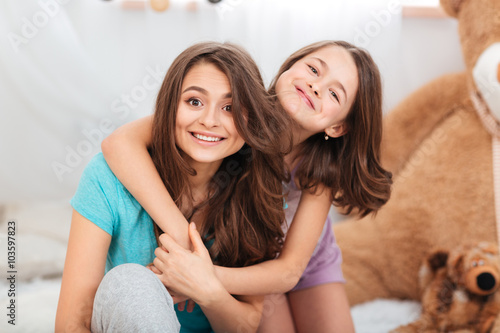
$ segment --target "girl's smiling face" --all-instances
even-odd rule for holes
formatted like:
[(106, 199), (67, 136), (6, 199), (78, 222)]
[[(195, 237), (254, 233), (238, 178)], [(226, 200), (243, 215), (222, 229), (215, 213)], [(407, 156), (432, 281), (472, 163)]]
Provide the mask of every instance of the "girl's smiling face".
[(344, 121), (354, 101), (358, 87), (358, 73), (356, 65), (351, 55), (344, 48), (337, 46), (328, 46), (307, 55), (296, 62), (278, 78), (276, 86), (276, 93), (281, 104), (304, 132), (300, 135), (305, 138), (317, 133), (324, 132), (331, 137), (337, 137), (342, 135), (347, 131)]
[(244, 141), (236, 129), (231, 110), (232, 102), (230, 85), (227, 76), (214, 65), (209, 63), (202, 63), (194, 66), (186, 75), (182, 83), (181, 94), (177, 111), (175, 136), (177, 145), (185, 154), (190, 164), (195, 163), (211, 164), (216, 169), (225, 157), (232, 155), (242, 148)]

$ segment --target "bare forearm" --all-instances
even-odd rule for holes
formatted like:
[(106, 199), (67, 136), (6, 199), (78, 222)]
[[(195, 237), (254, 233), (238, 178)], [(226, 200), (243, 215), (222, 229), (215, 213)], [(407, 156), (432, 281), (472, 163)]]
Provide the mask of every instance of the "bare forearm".
[(272, 260), (251, 266), (239, 268), (231, 268), (216, 266), (216, 272), (217, 276), (229, 293), (241, 295), (261, 295), (285, 293), (292, 289), (297, 283), (307, 264), (307, 261), (301, 265), (297, 263), (278, 258), (279, 259)]
[(111, 242), (111, 236), (74, 210), (73, 213), (64, 268), (55, 321), (55, 332), (90, 332), (91, 321), (93, 310), (94, 297), (102, 279), (104, 276), (107, 251)]
[(147, 149), (150, 142), (150, 119), (143, 119), (126, 125), (118, 129), (102, 142), (102, 151), (108, 165), (119, 180), (136, 199), (163, 231), (167, 233), (184, 248), (188, 248), (189, 244), (187, 229), (188, 223), (174, 202), (164, 185)]
[(226, 293), (208, 306), (200, 305), (204, 313), (209, 321), (214, 332), (255, 332), (258, 327), (262, 312), (262, 299), (257, 307), (255, 304), (243, 302), (238, 300), (226, 292)]
[(259, 295), (283, 293), (287, 292), (296, 285), (310, 260), (323, 229), (328, 212), (331, 206), (328, 191), (320, 191), (319, 195), (303, 192), (299, 205), (287, 235), (280, 255), (277, 259), (271, 260), (251, 266), (240, 268), (230, 268), (216, 267), (216, 274), (224, 286), (231, 294), (244, 295)]
[[(112, 166), (110, 166), (117, 177), (148, 213), (163, 231), (169, 234), (178, 244), (189, 250), (188, 222), (172, 199), (169, 193), (164, 186), (162, 181), (148, 153), (145, 150), (143, 157), (139, 157), (133, 164), (129, 162), (127, 167), (116, 168), (117, 172), (114, 171)], [(141, 175), (139, 178), (135, 175)]]

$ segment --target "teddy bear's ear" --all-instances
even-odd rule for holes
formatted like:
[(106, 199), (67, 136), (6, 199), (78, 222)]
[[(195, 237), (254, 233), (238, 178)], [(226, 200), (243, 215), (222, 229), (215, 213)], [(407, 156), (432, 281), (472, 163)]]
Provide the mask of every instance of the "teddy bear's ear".
[(429, 268), (434, 272), (440, 268), (446, 266), (449, 254), (447, 251), (441, 250), (437, 250), (429, 256), (427, 260), (428, 262)]
[(442, 7), (449, 16), (454, 17), (456, 18), (460, 10), (460, 8), (463, 2), (468, 0), (440, 0), (441, 7)]
[(463, 271), (464, 253), (459, 254), (451, 257), (449, 262), (450, 274), (454, 274), (457, 278), (462, 275)]
[(422, 293), (434, 279), (437, 272), (440, 268), (446, 267), (449, 255), (449, 251), (438, 249), (430, 253), (425, 260), (422, 265), (419, 272), (419, 284), (420, 292)]
[(479, 248), (486, 253), (492, 254), (494, 255), (498, 253), (498, 249), (496, 245), (496, 244), (488, 242), (480, 242), (478, 245)]

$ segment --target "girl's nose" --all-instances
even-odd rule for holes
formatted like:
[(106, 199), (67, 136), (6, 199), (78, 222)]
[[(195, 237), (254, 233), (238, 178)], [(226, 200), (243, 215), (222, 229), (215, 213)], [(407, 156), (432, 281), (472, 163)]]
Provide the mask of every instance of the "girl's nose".
[(318, 87), (314, 87), (316, 86), (312, 84), (308, 84), (309, 86), (309, 87), (316, 96), (319, 97), (319, 89), (316, 88)]
[(214, 106), (209, 106), (203, 110), (199, 118), (199, 122), (205, 126), (205, 127), (210, 128), (215, 127), (219, 125), (219, 113), (216, 107)]

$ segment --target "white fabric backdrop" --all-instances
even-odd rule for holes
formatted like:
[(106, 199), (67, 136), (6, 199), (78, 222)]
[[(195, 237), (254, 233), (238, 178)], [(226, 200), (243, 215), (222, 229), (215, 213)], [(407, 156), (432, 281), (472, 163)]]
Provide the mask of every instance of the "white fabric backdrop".
[(0, 203), (68, 199), (74, 192), (83, 169), (90, 157), (100, 150), (100, 141), (115, 127), (152, 112), (156, 94), (165, 71), (178, 53), (195, 42), (204, 40), (233, 41), (247, 48), (260, 66), (266, 82), (270, 81), (284, 59), (293, 51), (309, 43), (324, 39), (343, 39), (367, 48), (379, 65), (384, 79), (385, 109), (389, 110), (407, 94), (434, 77), (463, 68), (456, 32), (456, 23), (450, 19), (401, 19), (399, 2), (392, 0), (245, 0), (224, 0), (216, 6), (200, 0), (197, 12), (186, 11), (185, 0), (171, 0), (171, 8), (160, 14), (151, 10), (123, 10), (119, 1), (77, 0), (0, 0)]

